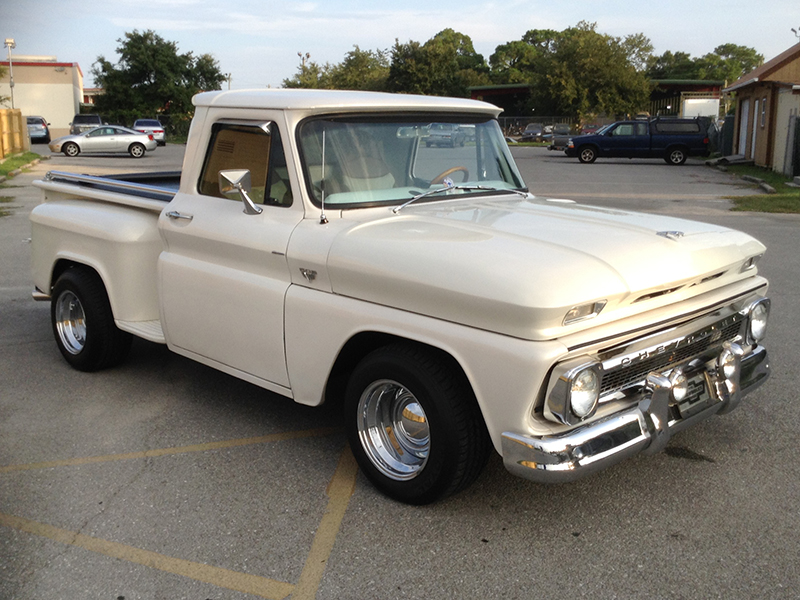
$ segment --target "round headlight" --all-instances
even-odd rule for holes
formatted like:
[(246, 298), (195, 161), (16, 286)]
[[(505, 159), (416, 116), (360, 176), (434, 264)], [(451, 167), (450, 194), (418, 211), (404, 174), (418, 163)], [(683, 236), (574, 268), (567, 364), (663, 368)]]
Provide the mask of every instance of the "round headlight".
[(688, 380), (681, 370), (675, 370), (669, 377), (672, 387), (672, 396), (675, 402), (680, 403), (685, 398), (688, 391)]
[(573, 379), (570, 391), (570, 404), (572, 412), (579, 418), (583, 418), (591, 414), (594, 410), (599, 399), (600, 385), (600, 380), (596, 370), (590, 368), (582, 371)]
[(736, 373), (736, 369), (737, 365), (736, 360), (736, 355), (731, 350), (726, 348), (722, 352), (718, 358), (718, 366), (724, 377), (729, 380), (733, 378)]
[(759, 342), (764, 339), (766, 333), (769, 310), (767, 303), (762, 301), (755, 305), (750, 312), (749, 331), (751, 341), (755, 342)]

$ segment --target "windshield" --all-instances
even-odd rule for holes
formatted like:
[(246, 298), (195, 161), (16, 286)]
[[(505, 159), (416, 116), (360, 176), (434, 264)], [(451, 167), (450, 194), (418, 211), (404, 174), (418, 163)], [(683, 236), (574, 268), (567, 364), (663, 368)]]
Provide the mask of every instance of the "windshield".
[[(487, 194), (486, 188), (501, 190), (524, 189), (524, 184), (514, 163), (497, 122), (493, 119), (469, 118), (443, 123), (443, 114), (427, 118), (372, 118), (365, 116), (318, 118), (305, 121), (299, 128), (298, 138), (304, 172), (314, 204), (347, 208), (402, 204), (414, 197), (439, 189), (452, 194)], [(441, 199), (442, 195), (432, 194), (426, 200)], [(438, 134), (448, 132), (445, 137)]]

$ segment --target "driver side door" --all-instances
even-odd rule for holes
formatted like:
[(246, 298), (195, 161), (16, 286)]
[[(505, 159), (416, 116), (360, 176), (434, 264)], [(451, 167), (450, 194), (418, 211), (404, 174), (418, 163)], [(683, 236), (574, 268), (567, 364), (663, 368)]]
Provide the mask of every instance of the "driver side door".
[[(302, 208), (292, 202), (291, 188), (283, 175), (286, 166), (280, 133), (275, 123), (218, 122), (214, 124), (196, 194), (178, 193), (161, 215), (158, 225), (166, 246), (159, 258), (162, 321), (168, 345), (174, 351), (244, 379), (278, 391), (289, 388), (284, 349), (284, 296), (291, 282), (286, 256), (289, 238), (302, 217)], [(252, 198), (261, 209), (260, 214), (244, 214), (242, 201), (226, 198), (219, 190), (218, 173), (226, 169), (249, 169), (253, 181)]]

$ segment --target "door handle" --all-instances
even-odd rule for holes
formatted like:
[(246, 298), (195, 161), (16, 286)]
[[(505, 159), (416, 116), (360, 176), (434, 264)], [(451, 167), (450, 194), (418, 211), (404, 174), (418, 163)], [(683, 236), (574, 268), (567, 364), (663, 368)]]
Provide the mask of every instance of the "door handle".
[(170, 211), (166, 213), (167, 218), (179, 220), (182, 219), (189, 221), (193, 219), (193, 215), (187, 215), (180, 213), (176, 211)]

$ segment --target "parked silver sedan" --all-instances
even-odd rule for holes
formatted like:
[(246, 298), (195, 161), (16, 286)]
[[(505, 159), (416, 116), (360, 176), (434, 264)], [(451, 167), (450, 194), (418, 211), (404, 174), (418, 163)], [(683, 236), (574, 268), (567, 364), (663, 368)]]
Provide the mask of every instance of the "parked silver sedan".
[(50, 142), (49, 147), (52, 152), (63, 152), (66, 156), (74, 157), (81, 153), (127, 153), (136, 159), (144, 156), (145, 152), (156, 150), (157, 144), (153, 135), (139, 132), (120, 126), (101, 126), (79, 134), (61, 137)]

